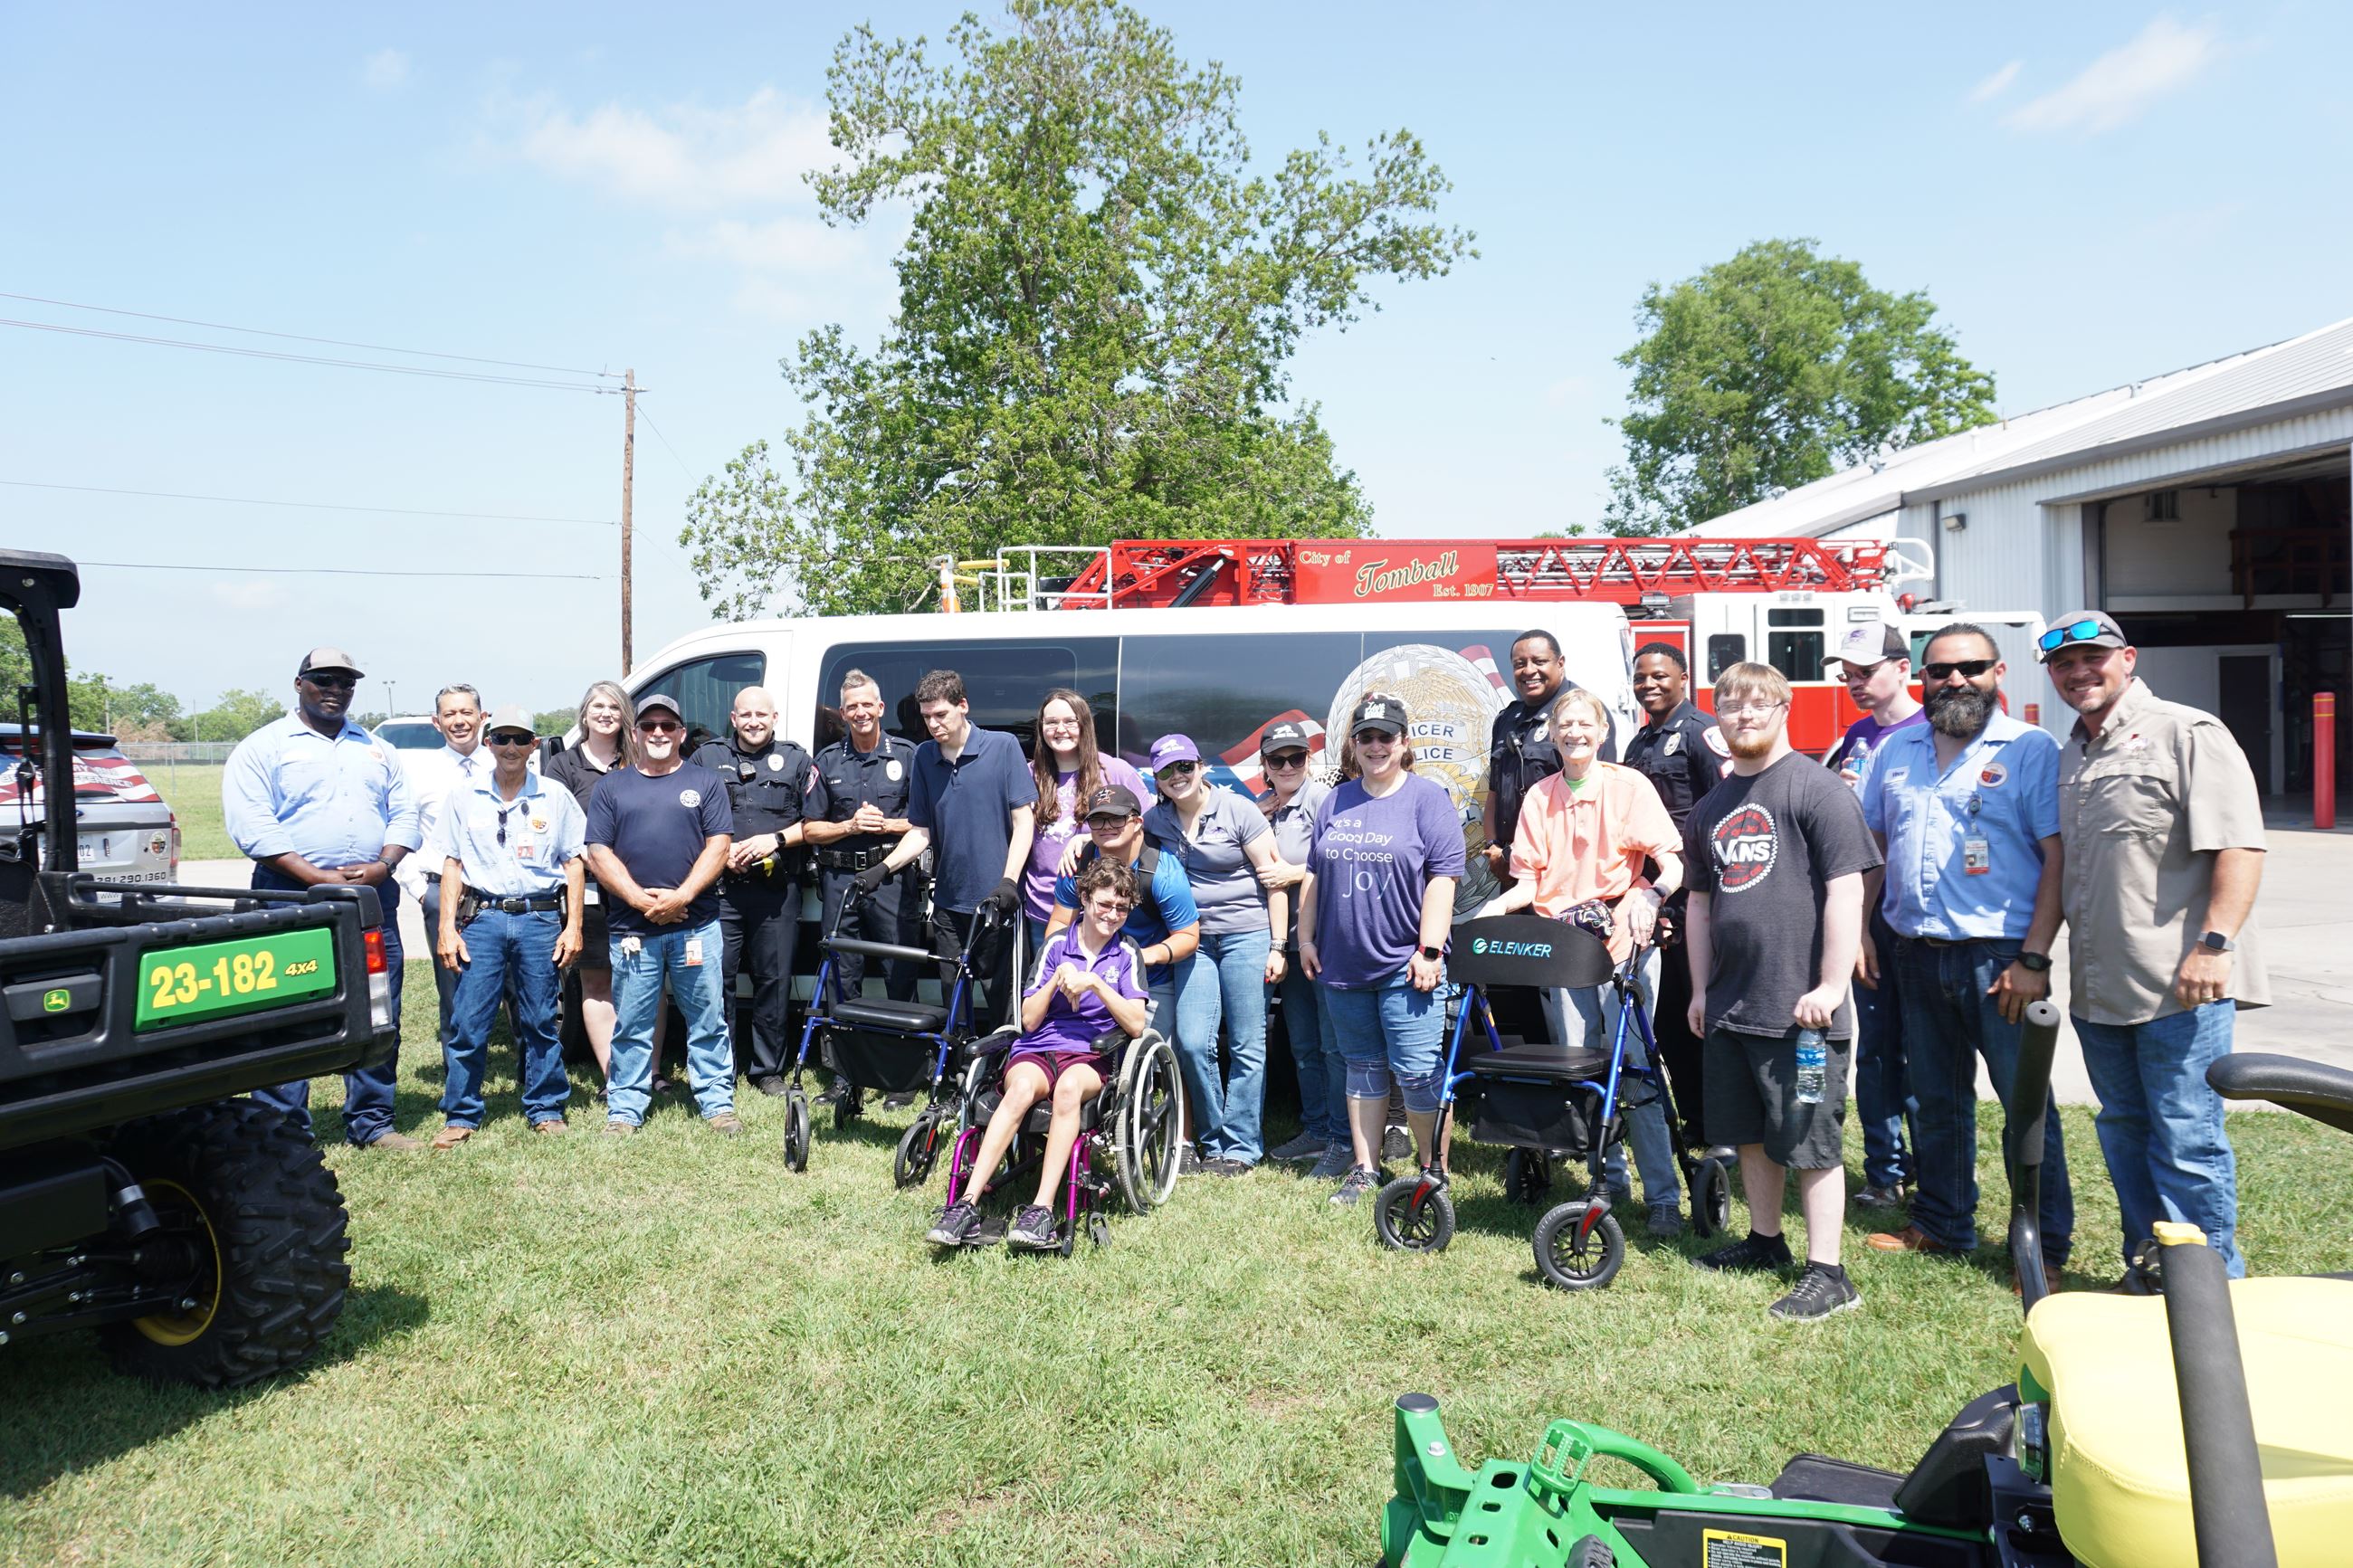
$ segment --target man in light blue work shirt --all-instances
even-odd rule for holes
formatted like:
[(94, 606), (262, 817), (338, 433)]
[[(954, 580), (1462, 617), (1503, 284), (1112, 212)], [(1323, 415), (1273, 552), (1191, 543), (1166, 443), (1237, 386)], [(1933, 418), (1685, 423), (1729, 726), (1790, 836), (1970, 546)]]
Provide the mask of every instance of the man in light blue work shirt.
[[(1896, 936), (1894, 954), (1877, 953), (1866, 935), (1857, 971), (1869, 981), (1883, 963), (1894, 972), (1916, 1111), (1912, 1221), (1900, 1231), (1872, 1236), (1867, 1244), (1878, 1252), (1968, 1252), (1977, 1245), (1976, 1069), (1980, 1055), (2012, 1125), (2033, 1114), (2009, 1102), (2027, 1005), (2049, 994), (2050, 950), (2061, 919), (2056, 740), (2000, 710), (1999, 685), (2005, 669), (1991, 637), (1977, 626), (1958, 622), (1938, 631), (1925, 647), (1922, 671), (1928, 723), (1890, 731), (1882, 742), (1862, 784), (1865, 818), (1884, 851), (1883, 888), (1866, 885)], [(2047, 1100), (2041, 1223), (2045, 1273), (2052, 1289), (2070, 1248), (2073, 1215), (2059, 1119)]]
[(497, 710), (486, 728), (493, 771), (480, 784), (451, 787), (425, 854), (438, 865), (440, 887), (436, 949), (441, 966), (458, 976), (451, 1014), (451, 1044), (445, 1048), (444, 1127), (432, 1142), (437, 1152), (464, 1142), (480, 1125), (490, 1032), (502, 996), (512, 986), (522, 1103), (534, 1133), (565, 1133), (569, 1085), (564, 1070), (557, 1021), (560, 975), (581, 951), (586, 817), (568, 789), (543, 783), (528, 765), (537, 740), (533, 717), (518, 705)]
[[(417, 817), (402, 767), (392, 750), (347, 716), (360, 672), (345, 652), (321, 647), (305, 655), (297, 668), (295, 711), (248, 735), (231, 755), (222, 782), (226, 827), (238, 849), (254, 861), (251, 886), (259, 890), (295, 890), (314, 885), (373, 887), (381, 906), (383, 945), (389, 970), (392, 1029), (400, 1027), (402, 955), (397, 913), (399, 889), (391, 869), (419, 843)], [(382, 1063), (345, 1074), (344, 1134), (354, 1146), (410, 1152), (424, 1146), (392, 1129), (397, 1047)], [(254, 1099), (281, 1110), (309, 1136), (308, 1080), (257, 1091)]]

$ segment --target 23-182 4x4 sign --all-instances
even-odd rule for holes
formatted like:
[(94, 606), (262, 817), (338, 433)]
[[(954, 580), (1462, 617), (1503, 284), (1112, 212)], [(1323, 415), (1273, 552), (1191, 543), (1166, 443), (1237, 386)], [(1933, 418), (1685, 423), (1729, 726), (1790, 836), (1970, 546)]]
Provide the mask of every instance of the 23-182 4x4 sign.
[(158, 950), (144, 956), (139, 965), (139, 996), (134, 1028), (144, 1030), (281, 1005), (332, 992), (337, 982), (332, 930), (312, 929), (228, 942)]

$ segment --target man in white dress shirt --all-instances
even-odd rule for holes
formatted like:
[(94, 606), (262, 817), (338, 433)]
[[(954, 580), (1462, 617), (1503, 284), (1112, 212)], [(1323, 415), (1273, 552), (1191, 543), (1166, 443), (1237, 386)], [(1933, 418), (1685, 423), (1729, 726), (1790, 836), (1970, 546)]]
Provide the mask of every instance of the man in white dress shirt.
[[(409, 790), (417, 806), (423, 842), (433, 843), (444, 804), (453, 787), (469, 791), (490, 780), (492, 760), (480, 744), (483, 710), (479, 691), (470, 684), (455, 683), (443, 687), (437, 695), (433, 722), (446, 742), (441, 750), (422, 755), (408, 753), (414, 760), (408, 769)], [(429, 944), (439, 929), (440, 876), (438, 860), (427, 868), (425, 857), (411, 856), (398, 870), (404, 891), (419, 901)], [(438, 963), (435, 967), (438, 1005), (438, 1041), (445, 1053), (454, 1045), (452, 1016), (458, 973)]]

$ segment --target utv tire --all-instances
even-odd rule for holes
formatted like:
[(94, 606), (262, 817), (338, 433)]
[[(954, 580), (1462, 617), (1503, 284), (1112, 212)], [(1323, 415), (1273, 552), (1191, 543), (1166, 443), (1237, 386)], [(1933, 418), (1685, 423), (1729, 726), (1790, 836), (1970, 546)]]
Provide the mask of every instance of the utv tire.
[(342, 1312), (350, 1279), (345, 1209), (335, 1178), (314, 1148), (280, 1111), (247, 1100), (235, 1099), (135, 1121), (120, 1131), (111, 1152), (138, 1179), (168, 1235), (184, 1238), (196, 1263), (183, 1309), (103, 1327), (100, 1334), (117, 1370), (153, 1380), (229, 1389), (297, 1366), (311, 1354)]

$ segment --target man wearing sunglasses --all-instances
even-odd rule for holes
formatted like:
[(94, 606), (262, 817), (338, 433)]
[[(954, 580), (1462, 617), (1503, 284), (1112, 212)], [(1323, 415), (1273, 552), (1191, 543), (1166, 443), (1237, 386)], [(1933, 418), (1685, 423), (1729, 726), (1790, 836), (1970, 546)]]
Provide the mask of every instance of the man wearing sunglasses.
[(2119, 1205), (2128, 1266), (2161, 1219), (2198, 1224), (2236, 1279), (2245, 1271), (2235, 1244), (2235, 1164), (2220, 1098), (2205, 1080), (2208, 1065), (2232, 1049), (2235, 1009), (2267, 1005), (2270, 996), (2253, 912), (2266, 847), (2254, 776), (2231, 732), (2214, 715), (2159, 699), (2135, 673), (2137, 654), (2111, 616), (2088, 609), (2061, 619), (2040, 641), (2044, 666), (2061, 697), (2080, 714), (2059, 760), (2059, 832), (2066, 852), (2062, 900), (2070, 932), (2070, 1012), (2100, 1108), (2096, 1126)]
[(440, 868), (437, 951), (441, 967), (456, 977), (450, 1044), (445, 1050), (444, 1127), (431, 1143), (436, 1152), (456, 1147), (479, 1129), (484, 1110), (482, 1089), (491, 1028), (502, 996), (512, 991), (522, 1109), (533, 1133), (564, 1134), (569, 1093), (557, 1025), (560, 976), (581, 951), (586, 820), (568, 789), (543, 782), (529, 765), (537, 741), (532, 714), (518, 705), (494, 711), (486, 731), (492, 768), (478, 784), (450, 789), (424, 856)]
[(733, 1108), (734, 1073), (722, 980), (723, 946), (716, 887), (732, 843), (733, 820), (725, 783), (711, 770), (682, 759), (686, 726), (677, 699), (658, 691), (636, 699), (639, 761), (607, 774), (591, 799), (586, 829), (589, 866), (608, 900), (608, 936), (616, 1015), (607, 1090), (607, 1135), (633, 1134), (644, 1118), (650, 1095), (653, 1030), (666, 986), (687, 1023), (689, 1077), (701, 1113), (715, 1132), (733, 1137), (744, 1131)]
[[(1200, 919), (1189, 879), (1178, 857), (1162, 854), (1146, 840), (1142, 805), (1132, 790), (1121, 785), (1103, 785), (1087, 801), (1085, 822), (1091, 843), (1081, 852), (1079, 868), (1098, 858), (1128, 866), (1136, 873), (1139, 895), (1123, 927), (1125, 936), (1136, 945), (1145, 965), (1151, 1007), (1149, 1026), (1174, 1025), (1175, 967), (1189, 963), (1199, 947)], [(1079, 903), (1074, 870), (1057, 879), (1055, 902), (1046, 924), (1049, 942), (1075, 921)]]
[[(1982, 1058), (2010, 1126), (2023, 1125), (2039, 1109), (2010, 1103), (2027, 1005), (2049, 994), (2049, 955), (2061, 920), (2058, 746), (2049, 734), (2000, 710), (2000, 681), (2006, 669), (1990, 634), (1968, 623), (1943, 626), (1926, 644), (1921, 671), (1927, 722), (1889, 731), (1872, 761), (1861, 788), (1864, 815), (1887, 863), (1866, 878), (1866, 894), (1894, 934), (1894, 952), (1881, 952), (1867, 931), (1856, 961), (1861, 986), (1875, 987), (1883, 969), (1894, 970), (1915, 1111), (1911, 1220), (1899, 1230), (1872, 1236), (1866, 1245), (1881, 1252), (1968, 1253), (1977, 1246), (1977, 1063)], [(2044, 1269), (2052, 1290), (2069, 1251), (2074, 1216), (2059, 1119), (2047, 1099), (2040, 1222)]]
[[(391, 871), (420, 842), (416, 807), (402, 766), (391, 750), (347, 715), (361, 672), (344, 651), (322, 646), (308, 652), (297, 666), (295, 711), (255, 731), (235, 748), (222, 779), (225, 822), (233, 842), (254, 862), (252, 887), (288, 891), (313, 885), (364, 885), (376, 889), (391, 983), (391, 1017), (396, 1035), (399, 1026), (403, 954), (398, 924), (399, 887)], [(345, 1074), (344, 1136), (354, 1146), (408, 1152), (424, 1147), (393, 1129), (396, 1051), (382, 1063)], [(254, 1099), (285, 1111), (307, 1138), (311, 1132), (306, 1080), (256, 1092)]]

